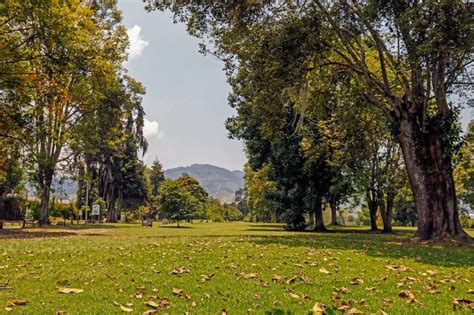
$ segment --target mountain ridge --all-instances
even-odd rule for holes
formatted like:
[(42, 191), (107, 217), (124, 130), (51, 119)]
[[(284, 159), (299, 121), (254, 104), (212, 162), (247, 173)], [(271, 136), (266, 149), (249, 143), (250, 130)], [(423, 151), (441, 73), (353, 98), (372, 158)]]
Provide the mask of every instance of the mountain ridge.
[(222, 202), (233, 202), (235, 193), (239, 189), (244, 186), (243, 171), (239, 170), (235, 170), (231, 171), (225, 168), (209, 164), (202, 164), (196, 163), (188, 166), (172, 168), (165, 170), (165, 176), (168, 178), (175, 179), (184, 174), (187, 174), (197, 179), (200, 183), (211, 196), (218, 199)]

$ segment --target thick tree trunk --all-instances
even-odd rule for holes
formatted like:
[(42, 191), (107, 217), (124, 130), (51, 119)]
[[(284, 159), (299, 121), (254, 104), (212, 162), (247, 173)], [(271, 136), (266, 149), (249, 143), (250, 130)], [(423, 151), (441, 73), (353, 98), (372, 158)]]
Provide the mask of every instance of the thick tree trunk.
[(322, 203), (322, 199), (320, 196), (316, 196), (314, 200), (313, 206), (315, 217), (315, 225), (313, 230), (316, 231), (327, 231), (325, 227), (323, 217)]
[(52, 178), (51, 180), (47, 179), (42, 186), (43, 186), (41, 190), (40, 205), (40, 213), (39, 222), (40, 226), (48, 225), (49, 223), (49, 218), (48, 211), (51, 188)]
[(394, 193), (392, 192), (387, 192), (387, 194), (385, 198), (383, 193), (380, 193), (378, 197), (379, 206), (382, 218), (383, 224), (383, 229), (382, 233), (391, 233), (393, 232), (392, 223), (393, 211), (393, 207)]
[(331, 214), (331, 225), (338, 225), (337, 218), (337, 212), (338, 208), (336, 203), (334, 202), (330, 202)]
[(376, 202), (375, 196), (371, 196), (371, 193), (369, 192), (368, 191), (366, 196), (367, 198), (367, 205), (369, 209), (370, 221), (371, 227), (371, 231), (378, 231), (378, 228), (376, 220), (377, 204), (377, 200)]
[(315, 222), (315, 216), (314, 209), (310, 209), (308, 215), (309, 213), (309, 226), (314, 226)]
[(109, 195), (108, 196), (108, 200), (107, 207), (108, 205), (107, 218), (107, 222), (117, 222), (116, 200), (115, 192), (116, 191), (112, 188)]
[(441, 118), (431, 118), (431, 123), (422, 127), (419, 119), (413, 115), (408, 114), (400, 119), (399, 124), (398, 140), (401, 146), (418, 215), (418, 228), (416, 234), (416, 239), (436, 242), (448, 238), (472, 242), (472, 240), (463, 230), (460, 223), (455, 191), (450, 154), (446, 154), (442, 139), (444, 134), (440, 127), (443, 123), (437, 120)]

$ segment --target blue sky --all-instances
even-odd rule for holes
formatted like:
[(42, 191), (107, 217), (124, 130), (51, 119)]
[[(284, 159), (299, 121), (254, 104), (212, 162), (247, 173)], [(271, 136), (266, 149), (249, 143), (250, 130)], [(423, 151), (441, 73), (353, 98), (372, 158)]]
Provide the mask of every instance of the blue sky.
[(228, 139), (224, 124), (226, 119), (234, 114), (227, 101), (229, 87), (222, 69), (222, 63), (213, 57), (201, 55), (198, 51), (198, 40), (188, 35), (183, 24), (173, 24), (170, 13), (154, 12), (146, 13), (140, 0), (119, 0), (119, 7), (123, 11), (124, 23), (128, 30), (131, 45), (130, 56), (127, 66), (131, 75), (144, 84), (147, 90), (143, 103), (147, 120), (145, 131), (149, 144), (148, 152), (143, 159), (148, 165), (157, 157), (165, 168), (189, 165), (195, 163), (208, 163), (233, 170), (242, 169), (246, 160), (242, 145), (239, 141)]

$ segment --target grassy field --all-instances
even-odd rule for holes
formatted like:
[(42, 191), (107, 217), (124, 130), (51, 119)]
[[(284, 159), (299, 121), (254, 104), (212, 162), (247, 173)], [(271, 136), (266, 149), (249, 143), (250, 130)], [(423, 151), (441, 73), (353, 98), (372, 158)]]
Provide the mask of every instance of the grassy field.
[[(413, 244), (408, 241), (414, 230), (398, 230), (396, 235), (373, 234), (340, 228), (335, 233), (295, 233), (282, 231), (281, 225), (241, 223), (198, 223), (177, 228), (172, 225), (149, 228), (131, 225), (74, 226), (70, 228), (31, 229), (20, 232), (0, 231), (0, 313), (37, 314), (93, 314), (108, 314), (128, 312), (138, 314), (158, 308), (156, 314), (223, 314), (224, 310), (229, 314), (309, 314), (315, 303), (325, 304), (327, 314), (342, 314), (344, 309), (368, 313), (387, 314), (448, 314), (453, 312), (453, 298), (463, 298), (456, 312), (470, 314), (468, 300), (474, 300), (474, 248), (451, 245), (440, 246)], [(81, 289), (74, 293), (60, 293), (70, 289)]]

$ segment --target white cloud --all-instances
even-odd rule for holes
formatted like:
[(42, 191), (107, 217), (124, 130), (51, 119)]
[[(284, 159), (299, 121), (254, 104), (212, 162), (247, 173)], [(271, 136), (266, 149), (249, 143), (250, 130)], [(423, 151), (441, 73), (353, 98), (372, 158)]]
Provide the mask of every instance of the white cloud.
[(140, 56), (145, 48), (149, 45), (149, 42), (144, 40), (141, 35), (141, 27), (137, 25), (135, 25), (127, 30), (127, 34), (129, 39), (129, 45), (130, 45), (128, 49), (129, 59), (130, 60)]
[(159, 123), (156, 121), (149, 121), (149, 120), (145, 118), (144, 122), (143, 133), (145, 137), (149, 140), (153, 138), (161, 139), (164, 136), (164, 132), (159, 128)]

